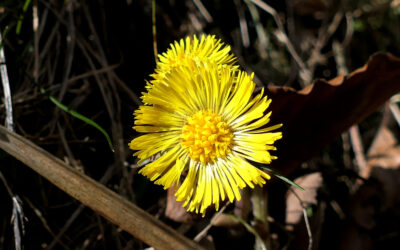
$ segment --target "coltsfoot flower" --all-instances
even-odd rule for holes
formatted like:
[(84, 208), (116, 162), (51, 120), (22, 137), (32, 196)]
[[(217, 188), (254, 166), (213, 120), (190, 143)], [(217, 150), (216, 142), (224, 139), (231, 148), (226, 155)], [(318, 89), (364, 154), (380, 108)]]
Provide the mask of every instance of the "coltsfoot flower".
[[(267, 127), (272, 112), (265, 113), (271, 101), (264, 96), (264, 89), (254, 96), (255, 83), (253, 81), (253, 75), (249, 75), (231, 64), (229, 53), (211, 52), (209, 46), (203, 46), (207, 53), (201, 49), (198, 42), (192, 42), (188, 37), (183, 49), (172, 49), (180, 53), (165, 54), (161, 63), (165, 63), (164, 67), (159, 66), (156, 74), (163, 72), (156, 84), (152, 84), (142, 96), (143, 102), (147, 103), (135, 111), (135, 130), (144, 134), (132, 140), (129, 145), (131, 149), (138, 151), (134, 154), (141, 162), (152, 157), (156, 159), (142, 168), (139, 172), (157, 184), (163, 185), (165, 189), (175, 186), (177, 190), (175, 194), (178, 201), (183, 201), (187, 210), (204, 214), (207, 208), (213, 204), (218, 211), (220, 202), (227, 199), (231, 202), (241, 199), (240, 190), (247, 186), (252, 188), (256, 185), (262, 186), (270, 176), (256, 167), (251, 162), (268, 164), (277, 157), (271, 155), (270, 151), (275, 149), (274, 142), (282, 137), (281, 132), (270, 132), (280, 128), (281, 124)], [(220, 43), (213, 50), (226, 51)], [(179, 62), (180, 54), (185, 55), (183, 61)], [(208, 41), (208, 36), (200, 41)], [(190, 58), (190, 64), (184, 61)]]
[(209, 36), (202, 35), (199, 40), (195, 35), (192, 37), (188, 37), (179, 41), (175, 41), (167, 51), (158, 56), (159, 58), (155, 71), (157, 73), (150, 75), (154, 78), (153, 83), (163, 79), (168, 72), (173, 69), (182, 66), (194, 67), (195, 64), (200, 62), (205, 63), (212, 63), (220, 66), (225, 65), (230, 65), (237, 68), (238, 67), (234, 65), (236, 60), (233, 54), (230, 53), (231, 49), (230, 46), (226, 46), (218, 39), (216, 39), (214, 35), (207, 35)]

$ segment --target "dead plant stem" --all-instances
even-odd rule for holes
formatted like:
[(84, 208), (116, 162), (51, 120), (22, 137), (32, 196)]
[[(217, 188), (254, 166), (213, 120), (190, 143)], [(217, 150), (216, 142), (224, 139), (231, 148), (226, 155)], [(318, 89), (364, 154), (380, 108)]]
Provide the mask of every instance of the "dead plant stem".
[(296, 51), (294, 47), (286, 34), (285, 29), (281, 20), (280, 19), (279, 15), (276, 11), (276, 10), (264, 2), (260, 0), (251, 0), (252, 2), (265, 11), (271, 15), (272, 15), (276, 23), (281, 34), (282, 39), (281, 39), (284, 44), (286, 45), (287, 49), (294, 59), (299, 67), (300, 67), (300, 75), (304, 81), (304, 85), (307, 85), (312, 81), (310, 71), (306, 66), (306, 65)]

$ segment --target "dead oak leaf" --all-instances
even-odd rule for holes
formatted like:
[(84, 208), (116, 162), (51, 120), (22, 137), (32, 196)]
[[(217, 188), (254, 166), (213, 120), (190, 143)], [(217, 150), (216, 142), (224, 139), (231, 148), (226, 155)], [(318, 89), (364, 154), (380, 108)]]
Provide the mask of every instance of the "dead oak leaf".
[(320, 151), (325, 146), (336, 139), (341, 133), (345, 131), (352, 125), (360, 122), (381, 106), (393, 95), (400, 91), (400, 59), (388, 53), (377, 53), (372, 56), (366, 65), (347, 76), (339, 76), (329, 81), (321, 79), (316, 80), (313, 84), (299, 91), (284, 87), (269, 87), (267, 93), (272, 99), (271, 107), (272, 113), (271, 124), (283, 123), (282, 131), (284, 138), (276, 143), (278, 160), (274, 161), (271, 166), (285, 175), (289, 174), (307, 160)]

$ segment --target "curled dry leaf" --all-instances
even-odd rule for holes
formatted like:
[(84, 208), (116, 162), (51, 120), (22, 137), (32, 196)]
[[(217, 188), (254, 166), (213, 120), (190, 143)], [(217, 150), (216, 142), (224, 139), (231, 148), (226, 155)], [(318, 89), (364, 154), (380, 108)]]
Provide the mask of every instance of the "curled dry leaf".
[(307, 160), (317, 153), (325, 146), (336, 139), (341, 133), (345, 131), (352, 125), (360, 122), (381, 106), (393, 95), (400, 91), (400, 59), (386, 53), (377, 53), (371, 57), (366, 65), (347, 76), (339, 76), (329, 81), (322, 79), (318, 79), (311, 85), (300, 91), (296, 91), (290, 88), (278, 87), (270, 87), (267, 94), (272, 98), (271, 109), (273, 113), (271, 124), (278, 123), (283, 123), (282, 131), (284, 136), (276, 145), (278, 149), (276, 153), (279, 159), (272, 163), (272, 167), (285, 175), (289, 174)]
[(396, 144), (398, 143), (392, 132), (385, 126), (381, 126), (368, 152), (368, 177), (378, 181), (382, 189), (380, 193), (383, 200), (383, 209), (399, 207), (400, 201), (400, 146)]
[[(375, 162), (374, 159), (386, 154), (388, 150), (392, 149), (397, 143), (396, 139), (392, 133), (386, 125), (382, 126), (381, 126), (376, 134), (374, 139), (368, 151), (367, 156), (369, 160)], [(386, 166), (388, 164), (382, 163)], [(369, 162), (370, 166), (372, 162)]]
[(385, 126), (380, 128), (378, 132), (368, 153), (368, 168), (377, 167), (381, 167), (387, 169), (398, 169), (400, 166), (400, 147), (397, 145), (396, 147), (397, 142), (392, 132)]
[(174, 188), (170, 188), (169, 190), (168, 188), (167, 204), (165, 214), (168, 218), (175, 221), (184, 223), (189, 224), (193, 223), (193, 221), (199, 218), (201, 217), (197, 214), (193, 213), (187, 213), (185, 208), (183, 206), (183, 202), (177, 201), (175, 195), (174, 195), (176, 190)]
[[(291, 187), (287, 194), (286, 205), (286, 224), (293, 225), (297, 224), (303, 219), (303, 206), (307, 207), (313, 205), (317, 205), (317, 193), (322, 184), (322, 176), (320, 172), (308, 174), (298, 178), (293, 182), (303, 187), (306, 191), (300, 191), (293, 187)], [(303, 205), (302, 207), (301, 201)]]

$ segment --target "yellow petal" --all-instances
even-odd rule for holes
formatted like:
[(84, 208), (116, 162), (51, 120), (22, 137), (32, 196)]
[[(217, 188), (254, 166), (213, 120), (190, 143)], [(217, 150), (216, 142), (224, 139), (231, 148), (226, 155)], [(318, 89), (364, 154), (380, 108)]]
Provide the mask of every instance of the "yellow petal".
[(181, 158), (177, 158), (176, 161), (175, 165), (168, 170), (163, 176), (156, 181), (155, 180), (155, 184), (163, 185), (164, 187), (164, 189), (166, 189), (172, 186), (173, 184), (177, 186), (178, 183), (181, 175), (186, 165), (187, 161), (182, 160)]

